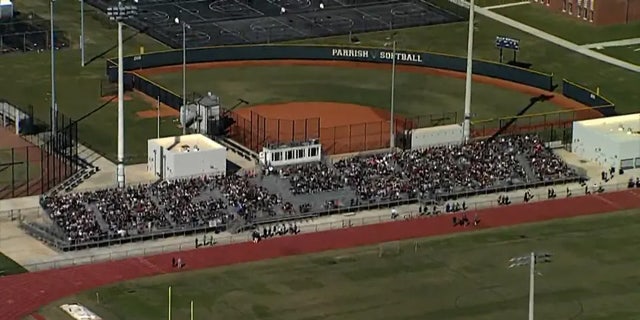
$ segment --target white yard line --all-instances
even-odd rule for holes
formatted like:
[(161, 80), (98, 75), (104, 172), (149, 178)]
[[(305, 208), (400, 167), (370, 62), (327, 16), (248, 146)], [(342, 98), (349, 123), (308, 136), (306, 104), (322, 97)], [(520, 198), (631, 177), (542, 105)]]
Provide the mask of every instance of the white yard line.
[(523, 5), (530, 4), (530, 2), (528, 1), (523, 1), (521, 2), (509, 3), (497, 5), (490, 6), (484, 7), (483, 8), (488, 10), (492, 10), (497, 9), (510, 7)]
[(592, 49), (602, 47), (606, 48), (607, 47), (614, 47), (627, 46), (640, 44), (640, 38), (628, 38), (630, 39), (625, 39), (595, 43), (586, 44), (581, 46), (581, 47), (589, 49)]

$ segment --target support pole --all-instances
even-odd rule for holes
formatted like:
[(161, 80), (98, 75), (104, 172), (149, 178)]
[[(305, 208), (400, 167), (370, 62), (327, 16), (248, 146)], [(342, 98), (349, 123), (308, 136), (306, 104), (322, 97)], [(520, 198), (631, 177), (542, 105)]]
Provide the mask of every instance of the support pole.
[(160, 136), (160, 102), (160, 98), (158, 95), (157, 100), (157, 137), (159, 140)]
[(55, 138), (55, 134), (57, 131), (57, 104), (56, 100), (55, 67), (55, 50), (54, 27), (54, 8), (55, 0), (50, 0), (50, 40), (51, 80), (51, 131), (54, 140)]
[(172, 316), (172, 288), (170, 285), (168, 288), (168, 320), (171, 320)]
[(124, 152), (124, 85), (123, 55), (123, 37), (122, 33), (123, 23), (119, 20), (117, 24), (118, 26), (118, 132), (117, 137), (118, 141), (117, 152), (117, 184), (118, 188), (124, 188), (125, 184)]
[(473, 60), (473, 47), (474, 25), (474, 12), (475, 8), (474, 0), (470, 0), (469, 13), (469, 20), (467, 56), (466, 75), (465, 97), (464, 112), (464, 121), (463, 126), (464, 142), (468, 142), (470, 138), (471, 105), (471, 91)]
[(393, 39), (393, 47), (392, 66), (391, 87), (391, 91), (390, 114), (390, 147), (392, 152), (395, 147), (395, 126), (394, 113), (395, 91), (395, 85), (396, 63), (396, 49), (397, 41)]
[(531, 252), (530, 259), (530, 278), (529, 299), (529, 311), (528, 320), (534, 320), (534, 297), (535, 291), (534, 287), (535, 281), (535, 271), (536, 257), (534, 252)]
[(81, 66), (84, 67), (85, 65), (85, 45), (84, 24), (84, 0), (80, 0), (80, 14), (81, 18), (80, 21), (81, 29), (80, 40), (81, 60)]
[[(182, 82), (183, 103), (183, 107), (186, 115), (186, 31), (187, 25), (183, 20), (182, 24), (183, 38), (183, 49)], [(185, 124), (183, 124), (183, 135), (186, 135), (186, 116), (185, 118)]]

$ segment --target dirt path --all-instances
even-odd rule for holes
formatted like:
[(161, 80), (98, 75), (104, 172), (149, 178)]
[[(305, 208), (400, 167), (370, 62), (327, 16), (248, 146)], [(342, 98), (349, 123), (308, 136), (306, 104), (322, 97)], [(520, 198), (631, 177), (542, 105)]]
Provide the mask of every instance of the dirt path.
[[(246, 145), (255, 145), (258, 151), (263, 141), (282, 143), (287, 143), (291, 141), (306, 141), (319, 138), (322, 144), (324, 152), (328, 154), (339, 154), (387, 148), (389, 144), (390, 114), (387, 110), (372, 107), (346, 103), (324, 102), (297, 102), (261, 105), (235, 110), (235, 114), (247, 120), (237, 122), (240, 136), (236, 138)], [(403, 131), (406, 125), (404, 118), (395, 116), (396, 130)]]

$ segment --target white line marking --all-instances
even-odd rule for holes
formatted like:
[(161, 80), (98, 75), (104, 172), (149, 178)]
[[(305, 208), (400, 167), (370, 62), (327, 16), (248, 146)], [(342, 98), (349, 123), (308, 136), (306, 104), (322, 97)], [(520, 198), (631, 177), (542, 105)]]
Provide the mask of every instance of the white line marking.
[(392, 25), (393, 19), (388, 23), (385, 21), (377, 17), (366, 12), (361, 11), (358, 7), (350, 7), (339, 0), (335, 0), (335, 2), (343, 6), (345, 8), (341, 8), (345, 10), (349, 9), (353, 9), (364, 17), (365, 16), (371, 17), (374, 20), (376, 20), (382, 24), (388, 26), (392, 28), (394, 26)]
[(597, 194), (593, 196), (612, 206), (617, 209), (623, 209), (619, 205), (614, 202), (607, 199), (598, 194)]
[(611, 47), (630, 46), (640, 44), (640, 38), (629, 38), (627, 39), (623, 39), (603, 42), (586, 44), (582, 45), (581, 47), (585, 48), (592, 49), (600, 47)]
[(273, 20), (291, 30), (301, 35), (306, 36), (308, 35), (304, 33), (295, 28), (290, 25), (283, 22), (277, 19), (277, 17), (269, 17), (269, 19)]
[(528, 1), (523, 1), (521, 2), (509, 3), (491, 6), (483, 7), (484, 9), (491, 10), (497, 9), (510, 7), (523, 5), (530, 4), (530, 2)]

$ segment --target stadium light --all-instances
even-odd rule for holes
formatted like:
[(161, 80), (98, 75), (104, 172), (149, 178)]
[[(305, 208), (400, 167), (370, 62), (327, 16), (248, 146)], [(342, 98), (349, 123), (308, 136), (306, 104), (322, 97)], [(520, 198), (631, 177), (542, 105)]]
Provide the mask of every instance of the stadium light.
[(467, 54), (466, 75), (465, 92), (464, 111), (463, 132), (463, 136), (464, 142), (468, 142), (470, 138), (471, 112), (471, 83), (472, 79), (473, 57), (473, 47), (474, 25), (474, 15), (475, 7), (474, 0), (470, 0), (469, 15), (468, 41), (467, 46)]
[[(116, 179), (118, 188), (124, 188), (125, 184), (124, 151), (124, 90), (123, 49), (123, 40), (122, 29), (124, 20), (135, 17), (137, 14), (137, 7), (134, 5), (124, 5), (121, 1), (115, 6), (107, 7), (107, 14), (111, 20), (116, 21), (118, 26), (118, 139), (117, 162)], [(139, 2), (135, 0), (134, 3)]]
[(386, 46), (392, 45), (392, 66), (391, 83), (390, 120), (390, 137), (389, 135), (390, 143), (390, 149), (392, 152), (395, 147), (395, 127), (394, 114), (395, 92), (395, 86), (396, 64), (396, 52), (397, 42), (394, 38), (391, 43), (385, 43), (385, 47)]
[[(183, 47), (182, 72), (182, 96), (184, 112), (186, 112), (187, 105), (186, 104), (186, 45), (186, 30), (192, 27), (184, 21), (177, 17), (173, 20), (177, 24), (182, 24), (182, 33), (183, 39), (182, 43)], [(182, 123), (182, 134), (186, 136), (186, 116), (184, 119), (184, 123)]]
[(534, 320), (534, 303), (535, 281), (535, 265), (541, 263), (551, 263), (551, 254), (547, 253), (539, 253), (531, 252), (529, 255), (514, 257), (509, 260), (508, 268), (512, 268), (525, 266), (529, 266), (530, 273), (529, 275), (530, 279), (529, 286), (529, 301), (528, 320)]
[(84, 67), (85, 65), (85, 43), (84, 38), (85, 40), (84, 31), (84, 0), (79, 0), (80, 4), (80, 29), (81, 27), (80, 40), (81, 60), (81, 66)]
[(50, 0), (50, 48), (51, 77), (51, 127), (52, 139), (56, 140), (57, 124), (57, 114), (58, 114), (56, 97), (55, 68), (55, 50), (54, 27), (54, 8), (55, 0)]

